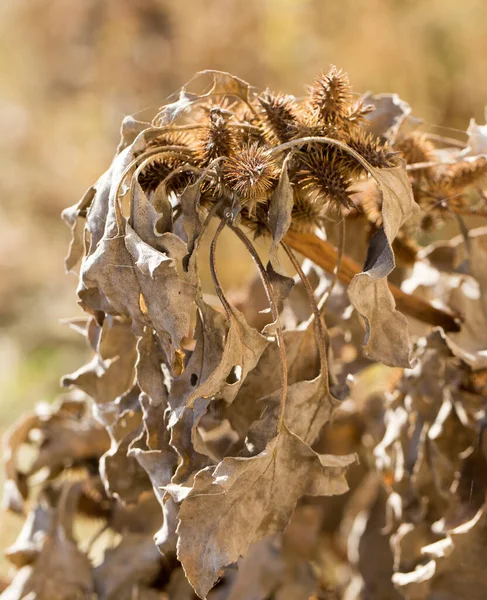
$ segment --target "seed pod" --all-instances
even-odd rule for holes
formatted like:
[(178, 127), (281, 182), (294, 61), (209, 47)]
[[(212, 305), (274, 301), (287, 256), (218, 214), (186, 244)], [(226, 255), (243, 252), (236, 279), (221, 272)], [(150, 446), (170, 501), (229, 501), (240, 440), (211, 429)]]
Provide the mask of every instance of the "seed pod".
[(348, 76), (342, 71), (332, 66), (327, 74), (322, 73), (310, 88), (309, 93), (309, 103), (312, 109), (324, 123), (337, 120), (346, 116), (348, 111), (351, 97), (351, 88), (349, 84)]
[(210, 108), (208, 117), (204, 127), (199, 134), (196, 146), (196, 158), (198, 163), (203, 167), (207, 166), (214, 160), (218, 158), (231, 156), (236, 144), (235, 135), (232, 129), (228, 124), (229, 114), (220, 107)]
[[(145, 167), (139, 176), (139, 183), (145, 192), (150, 192), (156, 189), (159, 184), (174, 171), (185, 164), (194, 164), (194, 154), (190, 147), (190, 138), (182, 133), (170, 133), (157, 137), (147, 145), (147, 150), (154, 149), (159, 149), (162, 151), (168, 147), (174, 146), (187, 147), (187, 150), (181, 152), (181, 157), (179, 158), (172, 154), (166, 157), (158, 158), (153, 161)], [(192, 175), (188, 172), (181, 172), (171, 178), (168, 184), (168, 190), (178, 191), (182, 189), (192, 181)]]
[(353, 193), (349, 189), (349, 183), (347, 169), (336, 153), (330, 152), (327, 148), (319, 147), (312, 152), (304, 154), (299, 157), (299, 169), (296, 175), (299, 185), (313, 196), (317, 196), (324, 205), (328, 203), (339, 203), (347, 208), (355, 207), (349, 196)]
[(447, 175), (448, 179), (453, 190), (461, 190), (476, 184), (481, 184), (487, 175), (487, 160), (484, 156), (474, 161), (463, 161), (450, 166)]
[(266, 147), (254, 143), (238, 149), (224, 164), (224, 181), (241, 199), (243, 205), (249, 205), (249, 211), (251, 212), (256, 203), (265, 202), (271, 189), (276, 185), (279, 171), (269, 151)]
[(300, 129), (298, 116), (299, 112), (299, 107), (293, 97), (281, 94), (275, 95), (268, 90), (262, 95), (258, 99), (265, 112), (266, 120), (266, 131), (268, 138), (276, 140), (280, 143), (284, 143), (296, 137)]

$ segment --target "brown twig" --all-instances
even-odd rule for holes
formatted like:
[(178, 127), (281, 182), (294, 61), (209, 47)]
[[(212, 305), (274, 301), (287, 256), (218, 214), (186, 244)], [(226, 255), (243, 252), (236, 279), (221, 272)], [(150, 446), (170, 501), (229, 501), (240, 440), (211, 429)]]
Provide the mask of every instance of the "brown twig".
[(284, 337), (277, 304), (272, 287), (268, 277), (267, 272), (256, 250), (252, 243), (242, 230), (232, 224), (230, 220), (226, 220), (226, 224), (237, 236), (247, 249), (258, 269), (261, 280), (265, 290), (270, 307), (272, 316), (276, 325), (276, 334), (280, 357), (281, 383), (280, 404), (281, 408), (278, 420), (278, 430), (279, 434), (283, 430), (285, 423), (285, 413), (288, 387), (287, 374), (287, 356), (285, 348)]
[[(458, 320), (453, 314), (435, 307), (428, 302), (416, 296), (405, 293), (393, 284), (389, 283), (389, 288), (395, 300), (397, 309), (409, 316), (434, 326), (440, 326), (446, 331), (459, 331), (460, 327)], [(319, 238), (311, 233), (302, 233), (289, 230), (285, 237), (285, 242), (296, 251), (306, 257), (332, 275), (338, 260), (338, 252), (330, 243)], [(348, 285), (354, 276), (362, 271), (361, 266), (348, 256), (343, 255), (337, 277), (343, 283)]]
[(478, 210), (470, 209), (456, 209), (452, 211), (457, 214), (472, 217), (476, 217), (487, 218), (487, 211)]
[(443, 136), (436, 134), (430, 133), (426, 133), (425, 135), (427, 139), (436, 142), (463, 149), (466, 147), (466, 143), (454, 138)]

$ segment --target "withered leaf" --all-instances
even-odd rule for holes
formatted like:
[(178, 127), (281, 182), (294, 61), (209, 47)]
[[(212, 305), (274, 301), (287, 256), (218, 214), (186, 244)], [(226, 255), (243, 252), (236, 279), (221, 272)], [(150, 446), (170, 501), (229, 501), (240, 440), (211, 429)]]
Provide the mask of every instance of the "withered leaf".
[(165, 106), (159, 113), (156, 118), (157, 122), (161, 125), (166, 125), (175, 121), (178, 117), (186, 112), (191, 106), (193, 102), (199, 98), (196, 94), (189, 93), (183, 88), (180, 92), (178, 100)]
[(187, 238), (188, 250), (191, 252), (193, 250), (196, 238), (200, 235), (202, 227), (202, 220), (198, 209), (201, 195), (201, 184), (198, 180), (196, 183), (188, 185), (182, 193), (180, 199), (180, 203), (183, 215), (182, 218), (183, 224), (183, 228)]
[(100, 458), (100, 473), (107, 493), (119, 499), (125, 503), (136, 503), (143, 492), (150, 488), (150, 481), (146, 470), (142, 467), (137, 459), (129, 450), (143, 434), (142, 416), (138, 401), (139, 389), (135, 387), (114, 403), (99, 405), (97, 409), (99, 419), (103, 421), (111, 436), (111, 448)]
[(248, 325), (242, 314), (233, 308), (223, 350), (219, 364), (209, 375), (187, 398), (187, 406), (192, 407), (196, 399), (210, 397), (217, 394), (228, 403), (232, 403), (248, 373), (256, 366), (260, 357), (268, 344), (268, 340), (256, 330)]
[(131, 444), (140, 434), (140, 429), (136, 431), (129, 433), (118, 442), (112, 440), (112, 447), (100, 458), (100, 473), (108, 494), (117, 498), (126, 503), (133, 503), (137, 502), (142, 493), (150, 488), (150, 481), (147, 472), (134, 455), (129, 454), (129, 449)]
[(15, 567), (19, 569), (34, 562), (38, 557), (42, 550), (46, 534), (49, 530), (53, 521), (54, 513), (53, 507), (46, 502), (38, 502), (30, 511), (20, 533), (15, 542), (4, 551), (6, 557)]
[(63, 210), (62, 215), (63, 219), (71, 229), (72, 237), (67, 255), (65, 259), (65, 267), (67, 272), (71, 272), (81, 259), (84, 251), (84, 241), (83, 237), (84, 223), (79, 220), (82, 217), (86, 218), (86, 214), (95, 196), (96, 188), (92, 186), (86, 192), (79, 202), (75, 205)]
[(395, 310), (395, 302), (386, 280), (387, 275), (392, 271), (395, 265), (391, 244), (402, 224), (418, 210), (412, 194), (411, 185), (403, 165), (389, 169), (377, 169), (370, 167), (370, 172), (376, 180), (382, 197), (383, 228), (379, 229), (370, 242), (368, 254), (362, 273), (354, 276), (348, 290), (350, 300), (355, 309), (364, 317), (366, 325), (366, 335), (364, 349), (366, 355), (387, 365), (410, 367), (410, 351), (407, 319), (399, 311)]
[(225, 316), (200, 298), (197, 301), (197, 317), (195, 331), (196, 346), (190, 356), (183, 374), (173, 380), (170, 393), (169, 402), (173, 410), (185, 406), (197, 387), (207, 379), (218, 366), (222, 359), (227, 331)]
[(113, 318), (106, 318), (100, 332), (93, 332), (92, 338), (96, 343), (97, 352), (91, 361), (73, 373), (62, 378), (62, 386), (67, 387), (75, 386), (90, 396), (98, 403), (111, 402), (123, 394), (132, 386), (135, 372), (136, 350), (136, 339), (133, 333), (129, 322), (121, 319)]
[[(310, 381), (300, 381), (293, 384), (288, 387), (286, 402), (285, 419), (288, 429), (308, 444), (312, 444), (316, 439), (323, 425), (330, 420), (333, 410), (339, 405), (339, 401), (334, 398), (326, 388), (323, 377), (320, 375)], [(278, 416), (280, 408), (280, 392), (275, 392), (270, 396), (261, 398), (258, 404), (262, 407), (263, 417), (249, 429), (249, 441), (260, 451), (276, 430)]]
[(120, 134), (121, 138), (117, 150), (117, 154), (118, 154), (127, 147), (131, 145), (136, 140), (137, 136), (145, 130), (151, 128), (151, 124), (147, 122), (137, 120), (133, 116), (129, 115), (123, 118), (120, 129)]
[(172, 347), (178, 349), (183, 336), (188, 334), (190, 323), (190, 308), (196, 297), (196, 283), (192, 278), (190, 273), (182, 273), (182, 261), (186, 253), (186, 245), (174, 234), (166, 233), (161, 236), (161, 243), (165, 248), (165, 252), (159, 252), (141, 240), (127, 223), (126, 246), (137, 268), (134, 273), (137, 285), (144, 296), (148, 312), (145, 318), (150, 320), (153, 328), (162, 336), (169, 334), (172, 341)]
[(27, 559), (27, 563), (17, 573), (11, 584), (1, 595), (2, 600), (22, 600), (26, 598), (35, 598), (41, 600), (63, 600), (70, 598), (91, 599), (94, 592), (94, 584), (91, 564), (88, 558), (77, 546), (72, 533), (72, 525), (76, 503), (79, 493), (79, 488), (76, 484), (61, 494), (56, 505), (52, 505), (49, 494), (41, 493), (39, 503), (47, 503), (50, 516), (37, 521), (37, 527), (34, 531), (37, 543), (33, 553)]
[(154, 196), (151, 203), (138, 182), (135, 182), (132, 200), (132, 215), (130, 220), (132, 228), (137, 234), (141, 240), (150, 245), (157, 250), (165, 252), (163, 234), (172, 232), (172, 207), (161, 183), (154, 192)]
[(143, 599), (145, 596), (138, 593), (140, 587), (153, 582), (160, 571), (162, 558), (151, 536), (132, 533), (126, 533), (117, 546), (106, 551), (103, 561), (94, 571), (94, 575), (96, 591), (100, 600), (131, 600), (135, 597)]
[(151, 402), (155, 405), (166, 405), (168, 398), (168, 382), (162, 368), (165, 358), (162, 353), (157, 338), (152, 329), (147, 327), (142, 335), (139, 339), (137, 346), (137, 352), (138, 356), (136, 366), (136, 376), (138, 385), (143, 392), (149, 397)]
[[(466, 150), (461, 154), (464, 156), (472, 156), (476, 157), (484, 155), (487, 155), (487, 124), (482, 126), (476, 123), (475, 119), (471, 119), (467, 132), (468, 136), (468, 142)], [(486, 112), (486, 122), (487, 120), (487, 110)]]
[[(234, 402), (225, 408), (223, 415), (228, 418), (234, 430), (238, 432), (242, 442), (251, 424), (261, 418), (265, 418), (265, 424), (255, 426), (261, 427), (265, 425), (258, 436), (266, 441), (272, 437), (275, 430), (280, 396), (278, 392), (281, 384), (281, 378), (280, 371), (274, 367), (279, 359), (279, 349), (276, 344), (269, 344), (263, 353), (257, 365), (247, 376)], [(284, 331), (284, 342), (286, 350), (288, 371), (287, 375), (289, 387), (300, 381), (312, 381), (319, 373), (318, 353), (313, 326), (305, 329)], [(266, 400), (271, 400), (270, 405), (266, 407)], [(258, 442), (254, 437), (254, 443)]]
[(166, 429), (164, 415), (166, 405), (159, 403), (154, 405), (148, 396), (141, 394), (139, 400), (143, 410), (144, 434), (133, 440), (128, 451), (128, 456), (136, 459), (139, 464), (146, 472), (152, 484), (155, 495), (162, 507), (164, 492), (163, 488), (169, 484), (177, 464), (177, 454), (169, 443), (169, 433)]
[(199, 298), (197, 302), (197, 318), (195, 332), (196, 345), (190, 356), (183, 374), (177, 377), (172, 381), (169, 399), (169, 403), (172, 411), (169, 423), (171, 430), (171, 444), (177, 451), (181, 460), (173, 481), (184, 482), (193, 470), (198, 470), (208, 464), (208, 459), (198, 454), (193, 447), (193, 430), (199, 418), (206, 409), (209, 401), (196, 398), (193, 410), (186, 409), (186, 403), (201, 382), (205, 381), (217, 368), (222, 358), (225, 341), (226, 329), (226, 317)]
[(4, 472), (6, 479), (3, 486), (2, 509), (21, 514), (24, 510), (24, 496), (26, 491), (21, 484), (21, 475), (18, 469), (17, 461), (19, 452), (22, 445), (26, 442), (31, 431), (41, 424), (40, 416), (35, 413), (30, 413), (25, 415), (15, 424), (6, 431), (2, 439), (2, 456)]
[(485, 510), (481, 509), (473, 519), (451, 531), (447, 537), (439, 541), (424, 547), (422, 551), (425, 557), (431, 560), (411, 573), (396, 573), (393, 578), (395, 583), (404, 594), (407, 599), (428, 599), (455, 600), (461, 598), (467, 598), (471, 600), (480, 600), (486, 597), (487, 591), (487, 583), (484, 576), (483, 559), (485, 555), (486, 535), (486, 523)]
[(289, 520), (298, 499), (304, 495), (331, 495), (344, 493), (347, 489), (345, 477), (346, 467), (354, 461), (354, 456), (318, 455), (306, 444), (285, 428), (282, 432), (270, 442), (262, 453), (251, 458), (226, 458), (214, 469), (204, 469), (196, 475), (193, 488), (182, 504), (179, 514), (178, 537), (178, 557), (190, 582), (200, 597), (204, 598), (220, 575), (223, 567), (233, 563), (243, 556), (252, 542), (265, 536), (283, 530)]
[(366, 115), (367, 127), (374, 135), (386, 137), (392, 141), (396, 138), (398, 132), (411, 118), (411, 107), (396, 94), (379, 94), (375, 95), (369, 94), (364, 95), (364, 104), (374, 106), (375, 110)]
[(289, 178), (288, 170), (286, 161), (282, 168), (277, 188), (272, 195), (269, 203), (268, 222), (273, 240), (271, 251), (271, 258), (277, 258), (277, 248), (287, 232), (291, 224), (291, 215), (294, 202), (294, 193)]
[(230, 95), (238, 97), (247, 102), (249, 102), (250, 85), (246, 82), (238, 77), (234, 76), (229, 73), (216, 70), (205, 70), (198, 73), (195, 77), (203, 76), (210, 74), (213, 79), (213, 84), (210, 90), (204, 97), (215, 95)]
[[(127, 222), (126, 227), (127, 234), (101, 240), (94, 254), (85, 260), (82, 271), (82, 286), (79, 291), (82, 302), (95, 310), (100, 310), (115, 314), (127, 314), (132, 317), (136, 331), (141, 334), (144, 326), (151, 326), (163, 338), (169, 335), (172, 342), (171, 347), (173, 352), (178, 348), (182, 337), (188, 333), (190, 321), (190, 308), (196, 295), (196, 286), (189, 274), (185, 276), (178, 272), (177, 262), (181, 260), (186, 251), (184, 242), (169, 233), (163, 234), (165, 245), (167, 249), (166, 253), (159, 252), (141, 240)], [(89, 293), (90, 289), (99, 290), (101, 302), (97, 304)], [(148, 313), (142, 312), (139, 297), (142, 293)]]

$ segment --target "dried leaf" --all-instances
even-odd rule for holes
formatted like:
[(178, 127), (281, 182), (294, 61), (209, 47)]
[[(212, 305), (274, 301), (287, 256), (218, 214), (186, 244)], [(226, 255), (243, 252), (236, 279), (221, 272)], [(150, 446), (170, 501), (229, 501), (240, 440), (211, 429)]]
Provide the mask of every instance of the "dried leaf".
[(449, 532), (448, 537), (423, 548), (422, 553), (428, 558), (432, 558), (431, 562), (427, 563), (428, 569), (417, 569), (414, 573), (394, 575), (394, 582), (404, 591), (406, 599), (427, 598), (437, 598), (443, 600), (455, 600), (461, 598), (467, 598), (471, 600), (480, 600), (486, 597), (487, 591), (487, 583), (483, 574), (483, 558), (485, 554), (486, 534), (486, 519), (484, 510), (480, 510), (472, 520)]
[(26, 490), (21, 487), (21, 475), (17, 466), (17, 459), (21, 447), (27, 440), (30, 432), (40, 424), (40, 418), (38, 414), (32, 413), (25, 415), (5, 433), (2, 439), (2, 443), (3, 465), (6, 479), (3, 489), (2, 506), (4, 510), (9, 510), (13, 512), (21, 514), (24, 510), (24, 503)]
[(368, 130), (377, 136), (383, 136), (393, 141), (396, 137), (398, 133), (411, 119), (411, 107), (396, 94), (377, 94), (379, 95), (366, 94), (363, 99), (365, 105), (371, 105), (375, 107), (374, 111), (366, 115), (367, 125)]
[[(126, 227), (127, 235), (103, 239), (92, 256), (85, 260), (82, 271), (82, 288), (78, 291), (83, 303), (91, 309), (132, 316), (136, 333), (141, 333), (145, 325), (154, 328), (162, 340), (169, 336), (171, 341), (170, 349), (173, 354), (179, 347), (182, 337), (188, 333), (190, 322), (190, 308), (196, 295), (196, 285), (189, 274), (181, 275), (178, 266), (186, 252), (184, 243), (172, 234), (168, 233), (162, 235), (166, 253), (159, 252), (141, 240), (127, 222)], [(98, 290), (101, 303), (93, 302), (93, 298), (89, 293), (90, 289)], [(139, 300), (140, 293), (142, 293), (147, 307), (147, 315), (142, 312)]]
[[(72, 520), (74, 515), (75, 505), (79, 493), (76, 486), (60, 496), (59, 505), (52, 508), (52, 518), (39, 521), (35, 536), (40, 543), (30, 558), (34, 560), (22, 567), (10, 585), (1, 595), (2, 600), (21, 600), (25, 598), (35, 598), (39, 600), (64, 600), (68, 598), (77, 598), (89, 600), (93, 597), (94, 587), (92, 568), (87, 556), (78, 549), (72, 534)], [(45, 496), (39, 501), (49, 503), (49, 498)]]
[(262, 353), (268, 344), (268, 340), (254, 329), (249, 326), (241, 313), (233, 308), (228, 332), (225, 339), (225, 343), (219, 364), (209, 375), (187, 398), (187, 407), (191, 408), (197, 398), (206, 398), (217, 395), (228, 403), (233, 401), (247, 375), (256, 365)]
[(192, 252), (196, 240), (201, 232), (203, 223), (198, 209), (201, 195), (201, 184), (198, 180), (196, 183), (187, 186), (181, 195), (180, 199), (180, 203), (183, 215), (182, 219), (184, 232), (185, 232), (187, 239), (188, 250)]
[[(462, 152), (462, 156), (476, 157), (487, 155), (487, 124), (482, 126), (476, 123), (475, 119), (471, 119), (469, 126), (467, 130), (468, 138), (467, 146), (466, 150)], [(487, 119), (487, 110), (486, 112), (486, 121)]]
[(72, 237), (67, 255), (65, 259), (65, 267), (67, 272), (71, 272), (81, 259), (84, 252), (84, 242), (83, 233), (85, 224), (79, 221), (80, 217), (86, 218), (86, 214), (95, 196), (96, 191), (96, 187), (90, 187), (86, 192), (79, 202), (75, 205), (62, 211), (62, 218), (71, 229)]
[(226, 458), (213, 470), (207, 468), (196, 475), (192, 491), (183, 502), (179, 513), (178, 540), (178, 558), (182, 562), (186, 575), (200, 597), (204, 598), (219, 577), (224, 566), (231, 564), (246, 553), (251, 543), (265, 536), (283, 529), (289, 520), (298, 499), (304, 495), (331, 495), (343, 493), (348, 489), (344, 475), (347, 466), (355, 460), (353, 456), (332, 456), (318, 455), (298, 437), (285, 429), (271, 441), (262, 453), (251, 458)]
[(249, 102), (250, 86), (248, 83), (241, 79), (226, 72), (214, 70), (205, 70), (198, 73), (195, 77), (203, 76), (209, 74), (213, 77), (213, 85), (209, 92), (202, 97), (205, 97), (220, 95), (227, 95), (239, 97), (246, 102)]
[(162, 558), (154, 543), (152, 536), (130, 533), (125, 535), (117, 546), (106, 551), (103, 561), (94, 571), (95, 585), (97, 596), (101, 600), (132, 600), (136, 597), (142, 600), (146, 597), (139, 594), (139, 587), (151, 584), (157, 577), (161, 569)]
[(382, 212), (384, 226), (375, 234), (370, 243), (367, 259), (362, 272), (352, 279), (348, 291), (350, 300), (356, 310), (364, 317), (366, 324), (366, 334), (364, 351), (367, 356), (390, 366), (411, 367), (407, 319), (395, 309), (395, 301), (387, 285), (386, 277), (394, 269), (395, 263), (391, 244), (402, 224), (419, 210), (412, 195), (411, 187), (405, 169), (401, 166), (390, 169), (369, 169), (376, 180), (382, 196)]
[(94, 333), (93, 340), (98, 351), (91, 361), (72, 374), (64, 376), (61, 383), (65, 387), (75, 386), (90, 396), (98, 403), (111, 402), (126, 392), (132, 386), (134, 378), (136, 357), (136, 340), (131, 330), (130, 323), (119, 319), (108, 318), (104, 320), (101, 331)]
[[(261, 440), (265, 440), (264, 445), (275, 433), (276, 421), (279, 408), (279, 390), (281, 383), (281, 376), (279, 370), (274, 367), (279, 359), (279, 350), (276, 344), (269, 344), (263, 353), (257, 365), (247, 376), (235, 400), (230, 406), (218, 407), (224, 417), (228, 418), (233, 428), (238, 434), (242, 444), (250, 426), (255, 421), (264, 418), (265, 424), (259, 436)], [(284, 341), (286, 350), (288, 371), (287, 375), (289, 387), (298, 382), (310, 381), (316, 377), (319, 372), (319, 357), (313, 326), (300, 330), (290, 330), (284, 332)], [(265, 405), (270, 398), (271, 405)], [(254, 437), (254, 443), (258, 442)]]
[(136, 376), (138, 385), (143, 392), (150, 398), (151, 403), (157, 406), (162, 405), (163, 410), (168, 400), (168, 388), (169, 382), (164, 373), (163, 366), (165, 363), (165, 358), (162, 353), (157, 337), (151, 328), (145, 328), (143, 336), (138, 339), (137, 350)]
[(278, 185), (271, 198), (269, 203), (268, 222), (273, 241), (270, 255), (277, 259), (277, 247), (286, 234), (291, 224), (291, 215), (294, 202), (294, 193), (289, 178), (288, 170), (286, 161), (283, 166), (280, 175)]
[(155, 119), (161, 126), (173, 123), (178, 117), (188, 111), (194, 101), (200, 97), (195, 94), (188, 93), (184, 88), (180, 92), (178, 100), (173, 103), (164, 106)]
[[(321, 375), (310, 381), (300, 381), (288, 387), (285, 416), (286, 423), (290, 431), (307, 443), (312, 444), (316, 439), (324, 424), (329, 421), (335, 408), (339, 405), (339, 401), (332, 397), (327, 390)], [(273, 395), (260, 399), (260, 405), (264, 414), (263, 418), (254, 424), (249, 432), (249, 439), (259, 451), (276, 430), (279, 411), (280, 399), (279, 392), (275, 392)]]

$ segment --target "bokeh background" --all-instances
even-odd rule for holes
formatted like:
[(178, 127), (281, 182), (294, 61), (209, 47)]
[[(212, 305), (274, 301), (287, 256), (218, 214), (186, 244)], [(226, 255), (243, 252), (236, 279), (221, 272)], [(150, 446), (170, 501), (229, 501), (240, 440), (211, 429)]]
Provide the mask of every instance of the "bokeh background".
[[(28, 408), (41, 401), (50, 401), (58, 392), (59, 376), (80, 366), (87, 353), (82, 341), (59, 321), (78, 312), (75, 296), (76, 277), (65, 275), (63, 261), (70, 233), (59, 217), (62, 208), (74, 203), (107, 166), (118, 142), (120, 121), (126, 114), (150, 115), (198, 70), (209, 68), (230, 71), (260, 88), (270, 87), (300, 96), (316, 74), (333, 63), (347, 71), (356, 91), (397, 92), (436, 133), (462, 137), (471, 116), (483, 124), (487, 92), (487, 0), (214, 0), (4, 0), (0, 2), (0, 390), (0, 433)], [(1, 547), (7, 544), (16, 526), (0, 524)], [(229, 286), (235, 269), (225, 274)]]

